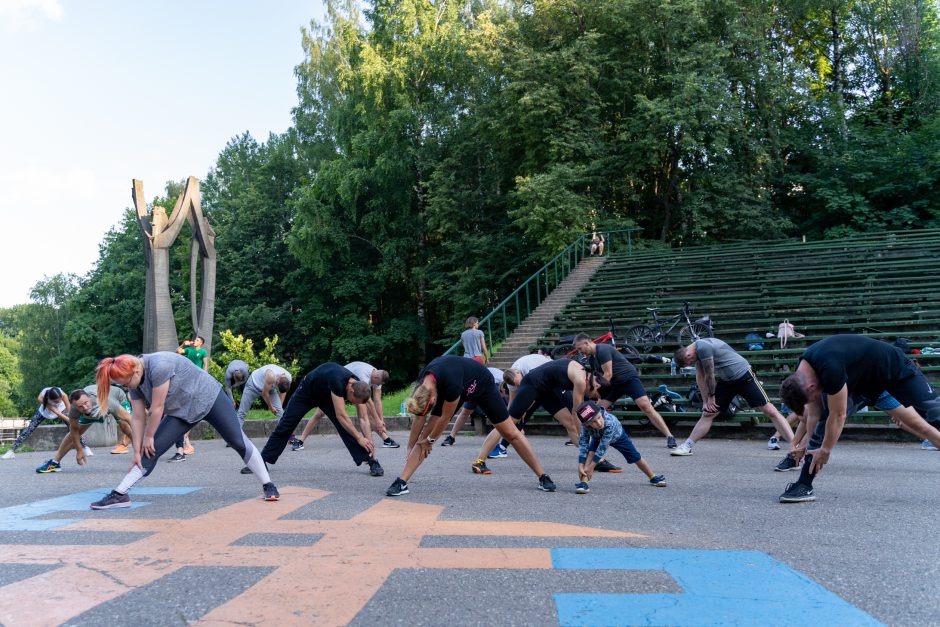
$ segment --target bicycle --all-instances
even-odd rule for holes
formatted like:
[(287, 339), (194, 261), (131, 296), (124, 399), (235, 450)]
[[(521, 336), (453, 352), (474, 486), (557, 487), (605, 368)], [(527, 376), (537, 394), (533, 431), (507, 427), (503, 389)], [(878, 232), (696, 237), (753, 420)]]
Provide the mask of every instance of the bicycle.
[[(627, 330), (626, 335), (627, 341), (639, 349), (649, 353), (653, 348), (663, 346), (668, 336), (672, 335), (676, 328), (680, 327), (677, 333), (679, 346), (685, 346), (703, 337), (714, 337), (714, 331), (710, 316), (704, 316), (692, 321), (691, 305), (687, 300), (683, 305), (680, 313), (664, 322), (658, 316), (659, 308), (645, 308), (650, 312), (652, 319), (652, 324), (637, 324)], [(665, 324), (671, 325), (666, 329)]]
[[(609, 328), (607, 332), (593, 340), (594, 344), (608, 343), (614, 346), (618, 352), (622, 353), (631, 363), (639, 363), (644, 361), (644, 357), (629, 343), (616, 341), (613, 320), (609, 317)], [(552, 350), (551, 355), (553, 359), (567, 358), (576, 360), (583, 363), (587, 360), (580, 355), (573, 344), (574, 336), (559, 337), (557, 346)]]

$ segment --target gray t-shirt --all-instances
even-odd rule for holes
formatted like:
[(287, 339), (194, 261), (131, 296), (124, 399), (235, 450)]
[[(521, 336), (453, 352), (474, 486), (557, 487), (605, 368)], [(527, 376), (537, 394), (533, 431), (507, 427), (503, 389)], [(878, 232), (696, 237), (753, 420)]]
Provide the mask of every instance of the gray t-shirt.
[(356, 361), (345, 365), (344, 367), (355, 375), (359, 381), (369, 383), (373, 390), (377, 389), (381, 390), (382, 385), (371, 385), (371, 376), (375, 368), (369, 364), (361, 361)]
[(169, 381), (169, 387), (164, 404), (164, 415), (176, 417), (192, 424), (199, 422), (208, 414), (215, 402), (222, 388), (221, 384), (207, 372), (196, 366), (185, 357), (174, 352), (159, 352), (143, 355), (144, 369), (141, 381), (137, 388), (130, 388), (130, 396), (132, 400), (143, 400), (146, 406), (150, 407), (153, 389)]
[(741, 379), (748, 373), (750, 366), (747, 361), (725, 342), (716, 338), (704, 338), (695, 341), (697, 360), (699, 362), (710, 358), (714, 360), (715, 379), (725, 381), (735, 381)]
[(552, 361), (550, 358), (539, 353), (534, 353), (520, 357), (512, 365), (512, 369), (516, 369), (520, 371), (523, 376), (527, 375), (531, 370), (548, 362)]
[(483, 356), (482, 343), (484, 337), (484, 333), (478, 329), (468, 329), (461, 334), (461, 339), (463, 343), (464, 351), (464, 357), (470, 358)]
[[(97, 386), (93, 384), (83, 388), (83, 390), (90, 398), (92, 402), (91, 411), (88, 416), (98, 418), (108, 414), (117, 417), (120, 409), (122, 409), (122, 402), (127, 401), (127, 396), (124, 391), (114, 385), (110, 386), (107, 411), (103, 415), (101, 409), (97, 395)], [(83, 414), (72, 404), (69, 413), (69, 418), (74, 419), (81, 417)]]
[[(248, 378), (249, 370), (247, 363), (241, 360), (233, 360), (228, 364), (224, 377), (226, 389), (230, 389), (244, 385)], [(233, 375), (237, 372), (241, 372), (243, 375), (242, 380), (236, 383), (233, 379)]]
[(269, 364), (258, 368), (252, 372), (250, 379), (253, 386), (259, 390), (263, 390), (264, 386), (265, 373), (269, 371), (273, 373), (276, 382), (281, 375), (286, 375), (289, 382), (292, 380), (290, 373), (285, 369), (279, 366), (273, 364)]

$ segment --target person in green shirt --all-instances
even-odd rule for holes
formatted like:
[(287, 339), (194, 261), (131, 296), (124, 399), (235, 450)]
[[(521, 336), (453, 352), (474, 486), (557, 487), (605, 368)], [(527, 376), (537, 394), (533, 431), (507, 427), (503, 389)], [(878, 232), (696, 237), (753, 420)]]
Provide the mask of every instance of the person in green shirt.
[[(206, 371), (208, 370), (208, 352), (202, 348), (205, 339), (198, 335), (193, 341), (186, 340), (178, 347), (177, 352), (188, 359), (199, 368)], [(185, 456), (193, 454), (195, 450), (191, 443), (187, 432), (177, 443), (177, 452), (171, 461), (181, 461), (185, 460)]]

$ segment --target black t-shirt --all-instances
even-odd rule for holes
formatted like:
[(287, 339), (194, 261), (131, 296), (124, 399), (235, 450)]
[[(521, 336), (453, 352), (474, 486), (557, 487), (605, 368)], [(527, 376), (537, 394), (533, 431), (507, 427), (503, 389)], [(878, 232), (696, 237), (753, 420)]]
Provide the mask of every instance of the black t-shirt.
[(309, 383), (311, 387), (311, 393), (317, 405), (327, 405), (332, 406), (332, 393), (344, 399), (346, 395), (346, 384), (351, 379), (357, 379), (353, 373), (337, 363), (327, 362), (314, 369), (308, 376)]
[(493, 376), (486, 367), (473, 359), (462, 357), (447, 355), (433, 359), (418, 375), (418, 382), (422, 381), (428, 374), (432, 374), (437, 381), (438, 398), (432, 415), (439, 415), (444, 403), (459, 400), (472, 401), (493, 383)]
[(802, 354), (801, 359), (807, 361), (817, 374), (822, 391), (827, 394), (836, 394), (847, 384), (849, 395), (860, 395), (870, 400), (877, 398), (886, 388), (887, 382), (903, 379), (916, 374), (916, 366), (896, 347), (868, 337), (849, 334), (842, 334), (829, 337), (814, 344)]
[(620, 383), (639, 376), (636, 368), (613, 346), (609, 344), (596, 344), (596, 354), (591, 357), (591, 365), (598, 373), (603, 374), (603, 365), (612, 361), (612, 374), (611, 383)]
[(559, 359), (544, 364), (533, 369), (523, 378), (523, 383), (527, 382), (532, 385), (541, 393), (559, 389), (568, 390), (573, 390), (573, 384), (568, 375), (568, 366), (574, 362), (570, 359)]

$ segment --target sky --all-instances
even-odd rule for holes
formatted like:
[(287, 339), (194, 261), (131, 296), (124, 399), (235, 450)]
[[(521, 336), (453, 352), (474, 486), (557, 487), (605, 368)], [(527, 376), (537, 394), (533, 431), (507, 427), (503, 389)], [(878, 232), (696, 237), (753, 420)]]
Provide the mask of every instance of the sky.
[(63, 272), (85, 275), (96, 261), (103, 236), (131, 205), (132, 178), (142, 179), (147, 200), (163, 193), (167, 181), (194, 176), (203, 179), (228, 141), (246, 131), (260, 141), (291, 126), (291, 108), (297, 103), (294, 67), (303, 60), (300, 29), (325, 16), (321, 0), (0, 0), (0, 278), (0, 308), (28, 301), (30, 288), (44, 277)]

